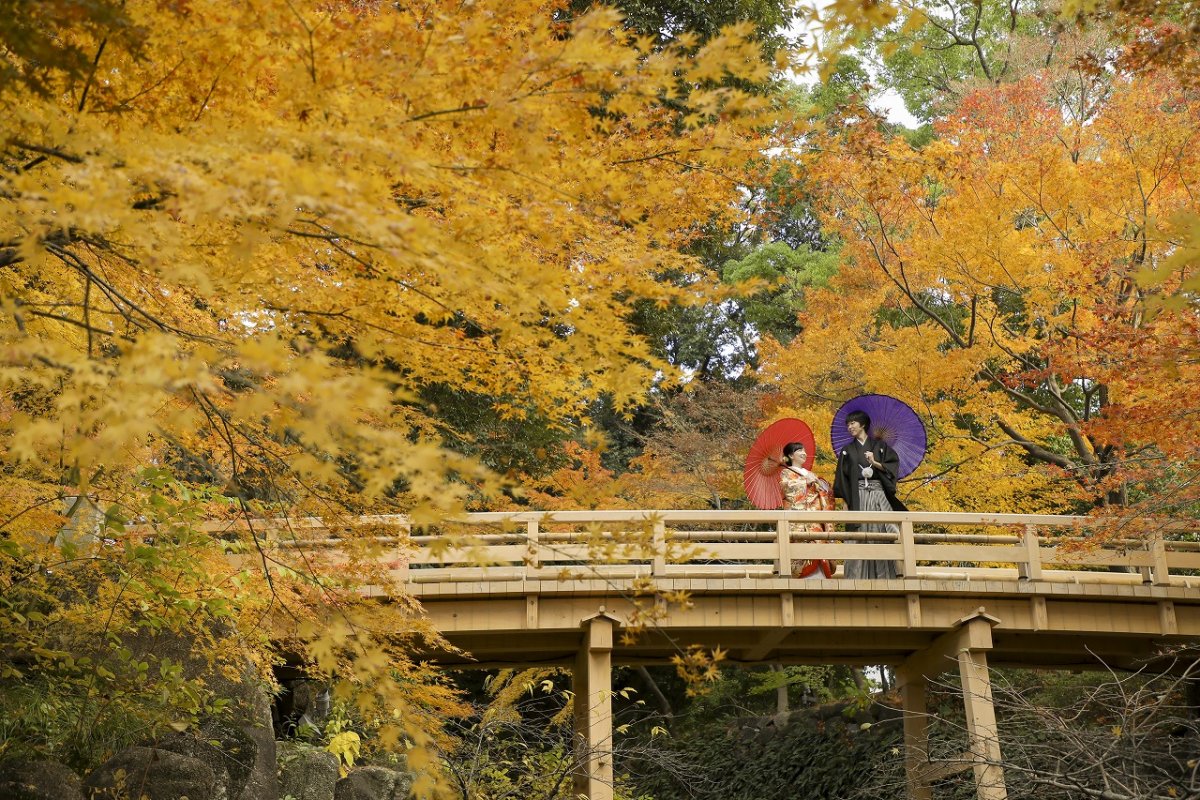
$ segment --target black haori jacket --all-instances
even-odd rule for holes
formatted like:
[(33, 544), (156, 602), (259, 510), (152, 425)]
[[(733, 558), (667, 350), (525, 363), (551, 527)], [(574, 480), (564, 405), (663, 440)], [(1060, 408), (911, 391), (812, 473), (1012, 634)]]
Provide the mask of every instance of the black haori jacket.
[[(882, 440), (868, 437), (867, 442), (862, 446), (864, 450), (869, 449), (873, 452), (875, 459), (883, 465), (883, 469), (875, 469), (873, 477), (881, 483), (884, 493), (892, 509), (898, 511), (908, 511), (907, 507), (896, 497), (896, 484), (899, 465), (898, 453)], [(839, 451), (832, 494), (845, 500), (847, 510), (859, 510), (858, 485), (861, 478), (861, 465), (849, 454), (857, 442), (853, 440)]]

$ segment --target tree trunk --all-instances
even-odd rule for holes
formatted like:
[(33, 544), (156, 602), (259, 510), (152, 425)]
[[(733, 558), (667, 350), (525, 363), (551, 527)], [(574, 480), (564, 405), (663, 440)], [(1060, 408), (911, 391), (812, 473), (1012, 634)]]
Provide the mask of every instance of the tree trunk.
[(668, 699), (658, 686), (656, 682), (645, 666), (638, 666), (635, 671), (639, 676), (653, 698), (656, 706), (661, 716), (668, 721), (672, 720), (674, 715), (672, 707)]
[[(776, 689), (776, 696), (777, 714), (781, 715), (787, 713), (789, 709), (788, 684), (785, 682)], [(782, 664), (771, 664), (770, 668), (772, 672), (781, 673), (784, 668)]]

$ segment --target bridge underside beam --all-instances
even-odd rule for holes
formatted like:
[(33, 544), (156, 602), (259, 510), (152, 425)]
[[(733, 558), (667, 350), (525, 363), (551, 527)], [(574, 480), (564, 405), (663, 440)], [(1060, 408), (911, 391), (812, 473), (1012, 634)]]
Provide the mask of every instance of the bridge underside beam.
[[(662, 631), (646, 630), (631, 643), (620, 643), (613, 652), (614, 664), (654, 666), (669, 664), (681, 641), (720, 647), (727, 652), (726, 663), (847, 664), (862, 666), (903, 663), (911, 654), (929, 649), (940, 631), (910, 630), (837, 631), (794, 628), (667, 628)], [(1003, 628), (993, 632), (993, 644), (988, 656), (990, 665), (1066, 669), (1135, 668), (1144, 666), (1152, 658), (1157, 639), (1112, 633), (1059, 633), (1055, 635), (1015, 632)], [(426, 652), (421, 656), (449, 668), (495, 668), (550, 665), (572, 668), (579, 646), (579, 629), (560, 630), (487, 631), (445, 632), (447, 640), (472, 655)], [(952, 656), (946, 662), (948, 669), (955, 669)]]

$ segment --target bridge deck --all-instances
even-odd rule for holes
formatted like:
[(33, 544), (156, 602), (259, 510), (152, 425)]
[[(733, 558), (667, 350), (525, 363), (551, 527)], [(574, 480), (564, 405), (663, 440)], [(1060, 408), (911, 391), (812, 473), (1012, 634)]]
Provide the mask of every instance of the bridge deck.
[[(1200, 641), (1200, 525), (1191, 519), (1163, 525), (1140, 520), (1116, 533), (1082, 517), (914, 513), (804, 512), (589, 511), (549, 513), (473, 514), (419, 530), (401, 517), (362, 518), (333, 529), (320, 520), (256, 521), (272, 563), (352, 563), (349, 551), (388, 567), (392, 584), (361, 589), (386, 601), (393, 591), (418, 597), (432, 623), (458, 651), (421, 654), (449, 667), (559, 664), (572, 670), (578, 740), (584, 758), (575, 791), (594, 800), (612, 800), (612, 697), (612, 663), (666, 663), (693, 645), (723, 649), (729, 662), (895, 664), (903, 693), (907, 795), (915, 800), (930, 798), (934, 779), (971, 765), (980, 800), (1005, 798), (1000, 742), (991, 700), (989, 665), (1065, 668), (1171, 668), (1171, 650)], [(953, 669), (960, 674), (968, 736), (963, 757), (943, 764), (928, 760), (926, 681)], [(829, 580), (792, 579), (795, 560), (892, 560), (901, 578), (893, 580), (845, 580), (841, 569)], [(835, 530), (872, 522), (892, 524), (885, 532)]]

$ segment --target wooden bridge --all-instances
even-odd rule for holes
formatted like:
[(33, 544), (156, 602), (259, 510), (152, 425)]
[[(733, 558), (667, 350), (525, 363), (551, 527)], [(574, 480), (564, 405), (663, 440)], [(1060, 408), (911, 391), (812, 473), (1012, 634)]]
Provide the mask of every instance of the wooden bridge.
[[(1128, 539), (1109, 536), (1097, 547), (1088, 518), (1034, 515), (760, 511), (577, 511), (469, 514), (434, 528), (412, 529), (402, 517), (362, 518), (365, 524), (398, 526), (395, 578), (420, 600), (433, 623), (463, 654), (426, 654), (448, 668), (560, 664), (574, 670), (577, 731), (587, 768), (580, 771), (577, 790), (592, 800), (612, 798), (611, 665), (664, 664), (691, 645), (723, 649), (733, 663), (892, 665), (902, 686), (909, 797), (931, 799), (933, 782), (961, 769), (973, 769), (979, 798), (1006, 798), (988, 666), (1130, 669), (1156, 663), (1171, 648), (1197, 641), (1200, 629), (1200, 523), (1165, 525)], [(957, 671), (962, 681), (969, 735), (962, 758), (933, 764), (927, 757), (925, 682), (946, 671)], [(893, 580), (845, 580), (840, 567), (832, 579), (791, 579), (792, 559), (892, 559), (901, 577)], [(322, 534), (320, 521), (309, 521), (278, 542), (281, 548), (337, 546), (338, 538)], [(841, 527), (866, 522), (895, 522), (899, 533), (807, 532), (818, 521)]]

